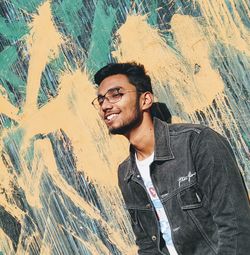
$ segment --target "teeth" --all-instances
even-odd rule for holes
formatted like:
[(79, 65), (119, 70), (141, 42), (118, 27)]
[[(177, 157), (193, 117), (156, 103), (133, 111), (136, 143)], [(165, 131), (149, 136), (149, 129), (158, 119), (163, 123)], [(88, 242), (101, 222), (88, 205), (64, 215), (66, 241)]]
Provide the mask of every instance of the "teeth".
[(112, 114), (106, 117), (108, 118), (106, 119), (110, 120), (114, 118), (114, 117), (118, 115), (119, 114)]

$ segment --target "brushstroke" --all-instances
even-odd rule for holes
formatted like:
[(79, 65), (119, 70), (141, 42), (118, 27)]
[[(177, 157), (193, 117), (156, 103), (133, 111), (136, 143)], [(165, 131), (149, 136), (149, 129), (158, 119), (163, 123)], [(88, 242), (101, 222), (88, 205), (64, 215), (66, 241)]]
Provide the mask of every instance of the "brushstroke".
[[(18, 121), (18, 128), (3, 133), (3, 142), (2, 147), (9, 146), (12, 140), (8, 138), (16, 133), (16, 138), (13, 140), (19, 167), (13, 171), (17, 179), (16, 186), (24, 191), (26, 202), (35, 211), (44, 210), (43, 195), (41, 187), (45, 172), (47, 172), (57, 189), (62, 189), (65, 195), (93, 221), (99, 222), (100, 227), (109, 233), (109, 237), (111, 244), (121, 250), (123, 254), (128, 254), (127, 246), (117, 231), (110, 227), (100, 214), (97, 208), (84, 201), (75, 189), (69, 185), (59, 172), (49, 140), (46, 144), (44, 138), (42, 143), (34, 137), (44, 137), (48, 134), (57, 130), (63, 130), (70, 137), (78, 169), (83, 169), (87, 177), (99, 184), (101, 190), (103, 185), (116, 185), (113, 172), (111, 176), (110, 168), (114, 170), (117, 166), (112, 166), (118, 162), (117, 157), (121, 160), (121, 153), (110, 153), (113, 161), (108, 162), (109, 166), (99, 163), (103, 161), (93, 138), (96, 133), (100, 137), (99, 130), (102, 125), (96, 112), (91, 105), (91, 101), (95, 96), (95, 91), (86, 74), (80, 70), (63, 72), (59, 82), (59, 93), (57, 97), (49, 102), (44, 106), (38, 109), (37, 100), (42, 72), (51, 59), (58, 56), (59, 46), (64, 42), (53, 25), (49, 0), (40, 7), (31, 24), (31, 34), (27, 39), (30, 58), (27, 85), (27, 96), (23, 114)], [(36, 228), (28, 230), (29, 238), (27, 238), (27, 230), (21, 231), (19, 245), (16, 252), (21, 254), (24, 248), (26, 251), (39, 250), (39, 246), (50, 252), (53, 248), (43, 245), (43, 238)], [(108, 255), (109, 250), (97, 234), (90, 230), (88, 240), (84, 240), (76, 233), (69, 231), (68, 227), (62, 226), (60, 232), (64, 230), (74, 237), (92, 253), (100, 252)], [(21, 214), (16, 216), (24, 230), (27, 223), (27, 217)], [(10, 168), (14, 167), (12, 157), (5, 156), (5, 160), (9, 161)], [(47, 23), (46, 30), (48, 36), (45, 41), (43, 37), (44, 31), (43, 23)], [(10, 106), (5, 112), (8, 115), (14, 115)], [(104, 133), (100, 141), (105, 138), (110, 141), (109, 135)], [(93, 119), (85, 118), (92, 112)], [(9, 188), (11, 198), (13, 190)], [(64, 115), (56, 114), (63, 111)], [(99, 168), (100, 172), (92, 171)], [(105, 154), (111, 150), (107, 148)], [(50, 116), (57, 116), (55, 119)], [(39, 244), (37, 248), (35, 242)], [(118, 142), (109, 142), (114, 144)], [(4, 168), (6, 164), (2, 163)]]
[(60, 35), (55, 28), (52, 19), (51, 11), (50, 6), (50, 1), (46, 1), (44, 4), (39, 7), (37, 15), (34, 15), (32, 23), (30, 24), (31, 30), (28, 38), (27, 39), (27, 43), (30, 56), (28, 75), (26, 94), (26, 103), (24, 107), (24, 111), (25, 115), (31, 114), (37, 107), (37, 98), (40, 85), (41, 75), (45, 68), (45, 67), (49, 60), (57, 57), (60, 44), (62, 43), (62, 39)]
[[(248, 1), (220, 0), (216, 2), (207, 0), (187, 1), (116, 1), (92, 1), (86, 2), (65, 0), (59, 1), (1, 1), (0, 30), (0, 138), (0, 212), (2, 216), (0, 220), (0, 252), (7, 254), (137, 254), (134, 238), (117, 184), (117, 165), (128, 155), (128, 142), (119, 136), (111, 137), (91, 102), (96, 95), (96, 90), (90, 78), (96, 70), (110, 61), (136, 61), (144, 64), (152, 78), (155, 95), (160, 102), (166, 103), (172, 113), (174, 122), (193, 122), (208, 125), (225, 135), (233, 148), (248, 188), (250, 184), (249, 138), (250, 126), (248, 122), (250, 109), (249, 98), (249, 47), (250, 7)], [(14, 231), (8, 228), (8, 221), (12, 224)]]

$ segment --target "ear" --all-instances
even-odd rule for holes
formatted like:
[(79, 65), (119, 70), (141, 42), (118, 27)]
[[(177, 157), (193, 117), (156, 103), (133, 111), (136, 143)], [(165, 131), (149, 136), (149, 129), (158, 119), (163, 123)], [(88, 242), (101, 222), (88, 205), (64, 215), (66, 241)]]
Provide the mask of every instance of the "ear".
[(150, 109), (154, 101), (154, 97), (152, 93), (148, 92), (146, 92), (142, 94), (141, 97), (141, 102), (142, 110), (146, 110)]

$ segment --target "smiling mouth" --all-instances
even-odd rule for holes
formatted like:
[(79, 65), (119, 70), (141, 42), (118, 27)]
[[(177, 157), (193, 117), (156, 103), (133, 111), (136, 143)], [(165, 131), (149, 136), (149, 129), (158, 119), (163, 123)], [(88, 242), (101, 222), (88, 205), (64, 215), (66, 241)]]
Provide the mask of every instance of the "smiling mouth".
[(119, 114), (113, 114), (109, 115), (106, 117), (104, 118), (108, 121), (106, 122), (110, 122), (114, 120), (118, 115)]

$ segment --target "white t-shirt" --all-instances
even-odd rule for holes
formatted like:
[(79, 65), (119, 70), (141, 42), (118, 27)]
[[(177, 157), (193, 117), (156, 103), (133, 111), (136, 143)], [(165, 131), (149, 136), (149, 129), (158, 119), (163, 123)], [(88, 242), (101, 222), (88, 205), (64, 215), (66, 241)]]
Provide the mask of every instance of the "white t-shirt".
[(149, 157), (141, 161), (138, 160), (136, 154), (135, 157), (137, 166), (140, 173), (145, 186), (151, 200), (153, 204), (159, 220), (161, 232), (165, 241), (167, 247), (170, 254), (171, 255), (178, 255), (178, 254), (173, 244), (172, 238), (171, 235), (171, 231), (168, 219), (163, 206), (161, 202), (153, 185), (150, 174), (150, 170), (149, 166), (153, 161), (154, 157), (154, 153), (152, 153)]

